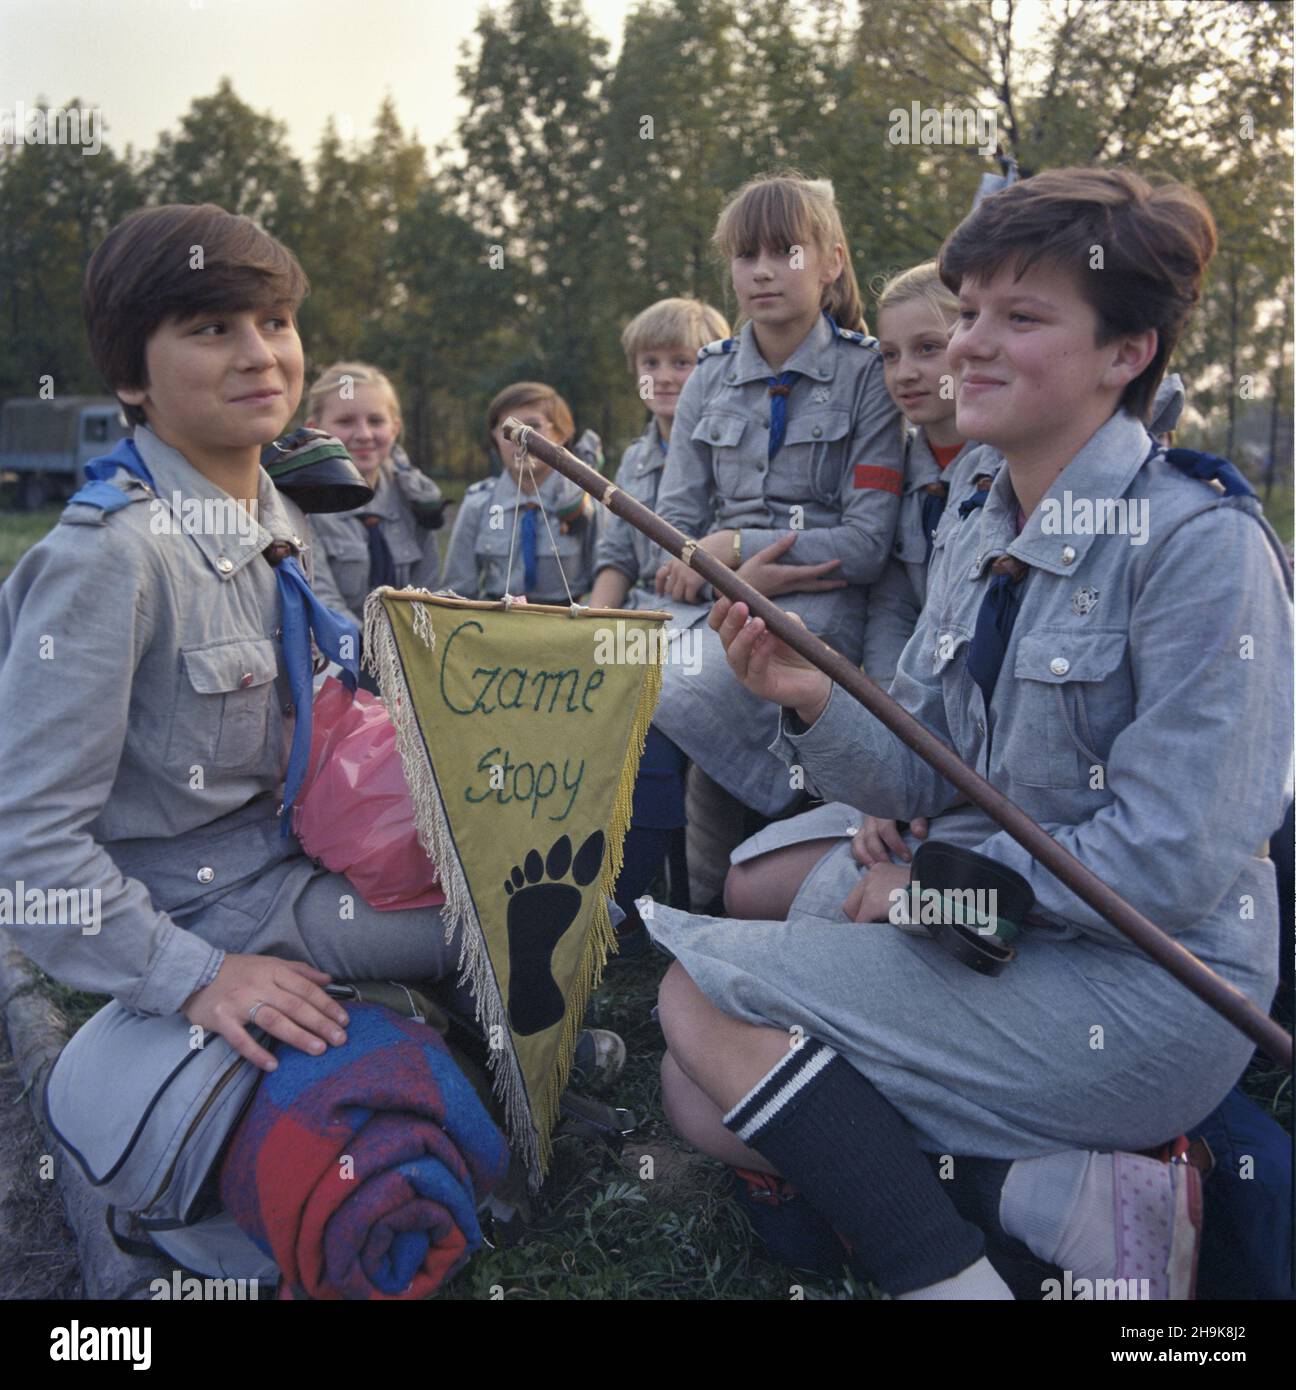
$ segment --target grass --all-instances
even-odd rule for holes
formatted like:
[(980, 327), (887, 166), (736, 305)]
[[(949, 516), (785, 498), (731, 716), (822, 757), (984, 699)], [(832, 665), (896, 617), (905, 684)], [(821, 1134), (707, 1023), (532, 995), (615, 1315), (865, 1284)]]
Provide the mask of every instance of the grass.
[[(550, 1177), (536, 1202), (533, 1223), (523, 1244), (481, 1252), (437, 1297), (444, 1300), (535, 1299), (844, 1299), (875, 1296), (843, 1275), (840, 1283), (790, 1271), (765, 1258), (740, 1209), (728, 1198), (726, 1173), (722, 1165), (695, 1154), (672, 1134), (661, 1113), (658, 1073), (663, 1040), (650, 1016), (667, 959), (653, 952), (648, 958), (613, 964), (591, 1003), (591, 1026), (610, 1028), (623, 1036), (628, 1052), (626, 1071), (606, 1100), (633, 1111), (640, 1125), (619, 1157), (595, 1141), (571, 1137), (557, 1140)], [(77, 1030), (107, 999), (69, 988), (38, 971), (42, 987)]]
[(596, 1142), (571, 1138), (557, 1140), (552, 1172), (538, 1201), (534, 1224), (526, 1242), (508, 1249), (485, 1250), (437, 1297), (446, 1300), (575, 1298), (579, 1299), (818, 1300), (872, 1296), (843, 1275), (840, 1282), (793, 1272), (765, 1258), (740, 1209), (728, 1198), (726, 1170), (719, 1163), (700, 1157), (677, 1140), (662, 1116), (658, 1078), (663, 1039), (650, 1015), (667, 959), (654, 952), (646, 958), (612, 964), (591, 1004), (591, 1025), (619, 1032), (627, 1044), (627, 1071), (605, 1099), (634, 1111), (640, 1126), (619, 1158)]
[(57, 521), (62, 509), (56, 506), (42, 508), (31, 513), (11, 510), (0, 510), (0, 584), (5, 580), (24, 553), (39, 540)]

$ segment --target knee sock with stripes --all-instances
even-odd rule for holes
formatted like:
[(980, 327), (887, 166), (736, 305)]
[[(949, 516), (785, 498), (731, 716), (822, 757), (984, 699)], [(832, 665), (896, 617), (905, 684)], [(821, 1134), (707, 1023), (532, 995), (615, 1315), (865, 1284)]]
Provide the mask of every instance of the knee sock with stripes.
[(725, 1126), (774, 1165), (832, 1225), (852, 1250), (852, 1266), (896, 1297), (1010, 1299), (1012, 1294), (985, 1258), (982, 1232), (959, 1216), (915, 1141), (907, 1123), (873, 1085), (827, 1045), (809, 1037), (786, 1055), (724, 1119)]

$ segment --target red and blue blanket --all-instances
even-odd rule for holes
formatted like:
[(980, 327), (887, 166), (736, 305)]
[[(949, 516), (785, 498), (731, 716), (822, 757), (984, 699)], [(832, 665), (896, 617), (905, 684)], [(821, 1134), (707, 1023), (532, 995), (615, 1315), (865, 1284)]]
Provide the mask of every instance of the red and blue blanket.
[(278, 1264), (285, 1282), (282, 1296), (321, 1299), (416, 1299), (426, 1297), (462, 1267), (482, 1243), (476, 1209), (506, 1171), (509, 1157), (505, 1140), (434, 1029), (375, 1004), (348, 1004), (348, 1042), (317, 1057), (276, 1043), (277, 1069), (264, 1077), (230, 1144), (219, 1179), (222, 1200), (241, 1228)]

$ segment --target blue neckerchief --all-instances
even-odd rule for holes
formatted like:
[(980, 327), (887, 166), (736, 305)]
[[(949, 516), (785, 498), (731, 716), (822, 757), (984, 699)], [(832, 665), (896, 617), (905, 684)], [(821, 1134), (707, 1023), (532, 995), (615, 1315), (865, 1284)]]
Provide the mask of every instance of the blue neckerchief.
[(361, 521), (365, 528), (369, 554), (368, 589), (396, 586), (396, 567), (390, 548), (383, 533), (383, 520), (373, 514), (361, 515)]
[[(289, 811), (299, 791), (309, 763), (313, 707), (313, 666), (310, 640), (343, 669), (343, 682), (352, 692), (356, 688), (359, 663), (359, 630), (351, 619), (329, 610), (316, 598), (295, 559), (289, 555), (274, 566), (281, 603), (282, 650), (296, 717), (285, 788), (281, 833), (285, 837), (291, 832)], [(121, 467), (158, 492), (157, 486), (132, 439), (122, 439), (111, 454), (92, 460), (84, 466), (88, 481), (70, 500), (112, 512), (130, 504), (129, 496), (107, 481)]]
[(358, 681), (360, 639), (355, 622), (325, 607), (313, 593), (295, 558), (287, 555), (274, 568), (281, 601), (282, 651), (296, 716), (286, 780), (280, 834), (286, 837), (290, 832), (291, 810), (308, 769), (311, 744), (313, 705), (313, 684), (312, 637), (319, 650), (342, 668), (344, 685), (354, 693)]
[(537, 518), (538, 506), (532, 504), (524, 507), (521, 520), (521, 537), (524, 568), (524, 592), (529, 594), (535, 591), (538, 580), (537, 553)]
[(658, 446), (663, 456), (668, 455), (668, 441), (661, 436), (660, 431), (658, 431), (657, 438)]
[(983, 507), (989, 494), (989, 488), (983, 490), (975, 491), (960, 503), (958, 510), (959, 517), (962, 519), (967, 517), (971, 511)]
[(109, 455), (98, 457), (86, 463), (83, 468), (88, 481), (71, 498), (69, 502), (95, 506), (106, 512), (113, 512), (131, 504), (132, 498), (108, 481), (119, 468), (123, 468), (149, 486), (156, 495), (158, 488), (132, 439), (123, 438)]
[(945, 509), (947, 497), (942, 494), (923, 492), (921, 506), (921, 521), (926, 540), (926, 558), (929, 562), (932, 552), (935, 532)]
[(770, 429), (767, 458), (772, 461), (783, 444), (786, 431), (787, 417), (787, 399), (793, 381), (801, 376), (800, 372), (786, 370), (768, 379), (770, 398)]
[(1202, 480), (1217, 480), (1224, 486), (1226, 496), (1239, 496), (1258, 497), (1255, 491), (1232, 463), (1220, 457), (1187, 449), (1173, 448), (1166, 451), (1165, 458), (1170, 464), (1187, 475)]
[(1005, 573), (993, 576), (979, 610), (967, 658), (967, 670), (981, 690), (988, 711), (1020, 605), (1024, 587), (1024, 578), (1015, 582), (1012, 575)]

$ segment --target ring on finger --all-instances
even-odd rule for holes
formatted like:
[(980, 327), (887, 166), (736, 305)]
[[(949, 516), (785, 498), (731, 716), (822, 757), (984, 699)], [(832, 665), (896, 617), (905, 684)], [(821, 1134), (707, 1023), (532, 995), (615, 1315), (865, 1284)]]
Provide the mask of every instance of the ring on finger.
[(267, 1001), (257, 1001), (249, 1008), (249, 1022), (254, 1023), (257, 1010), (265, 1005)]

